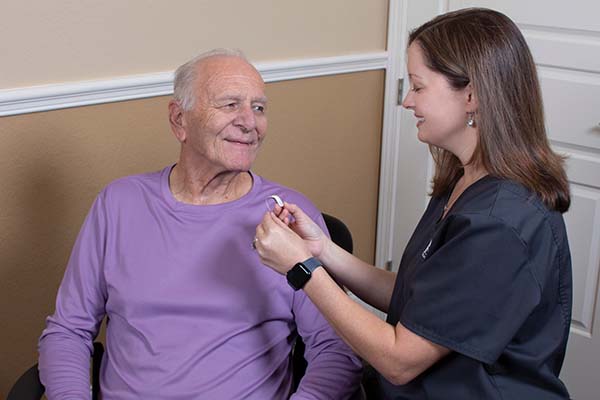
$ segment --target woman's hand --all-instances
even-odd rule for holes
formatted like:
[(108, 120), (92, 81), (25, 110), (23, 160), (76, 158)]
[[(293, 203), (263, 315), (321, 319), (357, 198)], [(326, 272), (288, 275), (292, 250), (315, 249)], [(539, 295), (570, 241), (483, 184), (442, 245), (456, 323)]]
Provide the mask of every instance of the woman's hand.
[(275, 213), (279, 219), (287, 225), (304, 240), (313, 257), (320, 257), (327, 244), (329, 239), (315, 222), (302, 211), (297, 205), (285, 202), (283, 208), (276, 206), (275, 209)]
[(304, 240), (293, 231), (280, 218), (285, 219), (285, 217), (277, 216), (272, 212), (267, 212), (261, 223), (257, 226), (256, 231), (255, 248), (262, 262), (272, 268), (276, 271), (284, 274), (298, 262), (304, 261), (312, 256), (310, 251)]

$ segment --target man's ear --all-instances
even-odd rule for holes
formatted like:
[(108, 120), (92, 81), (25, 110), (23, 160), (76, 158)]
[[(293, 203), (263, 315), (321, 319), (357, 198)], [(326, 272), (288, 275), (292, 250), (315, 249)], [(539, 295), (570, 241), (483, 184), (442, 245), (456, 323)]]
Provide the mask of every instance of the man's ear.
[(170, 100), (168, 105), (169, 115), (169, 121), (171, 128), (172, 132), (176, 138), (180, 143), (185, 143), (187, 137), (185, 128), (183, 110), (179, 103), (175, 100)]
[(475, 92), (471, 83), (469, 83), (465, 89), (466, 103), (466, 111), (469, 112), (476, 112), (478, 108), (478, 103), (477, 98)]

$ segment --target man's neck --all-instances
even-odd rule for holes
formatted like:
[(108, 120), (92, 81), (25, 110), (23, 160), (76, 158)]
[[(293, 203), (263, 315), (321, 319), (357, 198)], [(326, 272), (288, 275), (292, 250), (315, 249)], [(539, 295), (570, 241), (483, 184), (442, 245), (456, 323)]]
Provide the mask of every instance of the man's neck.
[(218, 172), (200, 168), (191, 168), (180, 162), (171, 171), (169, 178), (169, 185), (171, 192), (176, 200), (184, 203), (198, 205), (205, 205), (218, 204), (232, 201), (238, 199), (248, 193), (252, 186), (252, 177), (247, 171), (232, 171)]

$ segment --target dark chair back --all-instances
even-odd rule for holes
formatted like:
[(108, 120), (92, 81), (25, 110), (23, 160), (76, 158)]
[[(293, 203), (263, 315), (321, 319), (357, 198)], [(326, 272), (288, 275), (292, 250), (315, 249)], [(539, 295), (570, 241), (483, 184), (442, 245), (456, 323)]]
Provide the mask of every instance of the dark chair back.
[(39, 377), (38, 365), (37, 363), (27, 370), (15, 383), (8, 394), (7, 400), (36, 400), (41, 398), (45, 391), (44, 387), (41, 383)]
[(332, 241), (345, 250), (350, 253), (354, 252), (353, 251), (353, 241), (351, 233), (347, 226), (339, 219), (333, 216), (323, 213), (323, 217), (326, 225), (331, 237)]
[[(36, 364), (28, 369), (15, 383), (8, 394), (7, 400), (37, 400), (41, 399), (45, 391), (45, 389), (39, 378), (38, 364)], [(99, 396), (99, 380), (100, 366), (104, 352), (104, 348), (101, 342), (94, 342), (94, 349), (91, 363), (92, 363), (92, 400), (98, 400)]]

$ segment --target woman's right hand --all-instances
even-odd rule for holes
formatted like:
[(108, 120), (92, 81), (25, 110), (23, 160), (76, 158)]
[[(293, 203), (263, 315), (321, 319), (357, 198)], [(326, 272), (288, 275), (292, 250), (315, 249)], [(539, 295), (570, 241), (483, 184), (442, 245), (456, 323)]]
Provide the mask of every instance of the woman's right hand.
[(279, 219), (287, 225), (297, 234), (302, 238), (313, 256), (317, 258), (321, 256), (326, 246), (329, 239), (322, 230), (309, 216), (305, 214), (301, 208), (294, 204), (285, 202), (283, 208), (280, 210), (276, 209), (275, 212)]

